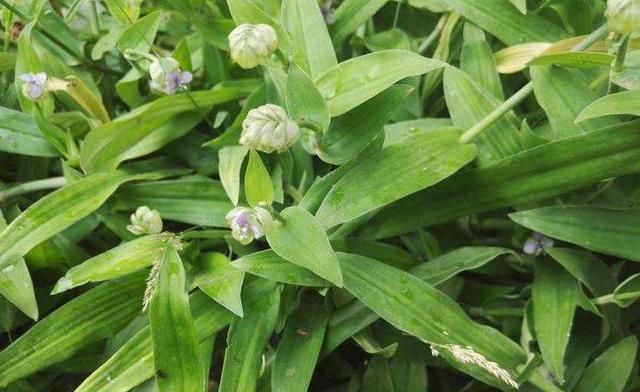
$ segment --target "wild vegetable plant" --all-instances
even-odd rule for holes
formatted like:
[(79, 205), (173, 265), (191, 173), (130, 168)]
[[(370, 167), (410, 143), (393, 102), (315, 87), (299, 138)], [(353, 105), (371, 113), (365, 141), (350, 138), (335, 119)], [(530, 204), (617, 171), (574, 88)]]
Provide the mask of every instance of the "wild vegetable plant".
[(640, 0), (50, 0), (0, 0), (3, 43), (0, 59), (0, 391), (159, 392), (345, 391), (352, 392), (545, 391), (618, 392), (638, 390), (637, 342), (640, 287), (640, 215), (638, 207), (640, 164), (640, 43)]

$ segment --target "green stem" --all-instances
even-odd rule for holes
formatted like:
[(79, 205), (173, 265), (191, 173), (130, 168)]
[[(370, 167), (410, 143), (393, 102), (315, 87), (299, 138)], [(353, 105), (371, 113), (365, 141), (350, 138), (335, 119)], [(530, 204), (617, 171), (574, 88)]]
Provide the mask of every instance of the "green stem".
[[(13, 18), (13, 14), (10, 10), (7, 17), (7, 24), (5, 28), (3, 40), (3, 51), (7, 52), (9, 51), (11, 36), (11, 26)], [(9, 84), (9, 71), (4, 71), (2, 77), (3, 87), (6, 88)]]
[(0, 192), (0, 203), (8, 200), (14, 197), (24, 194), (44, 190), (62, 188), (66, 183), (66, 179), (63, 177), (54, 177), (46, 179), (31, 181), (13, 187)]
[(443, 29), (446, 23), (448, 17), (448, 13), (443, 13), (434, 29), (424, 40), (420, 45), (418, 49), (418, 53), (423, 54), (427, 51), (436, 40), (439, 36)]
[(89, 5), (89, 17), (90, 27), (93, 35), (95, 36), (99, 36), (100, 34), (100, 22), (98, 17), (97, 6), (97, 0), (91, 0), (91, 1)]
[[(507, 113), (527, 98), (533, 91), (533, 81), (527, 84), (479, 122), (463, 134), (459, 139), (460, 143), (469, 143), (476, 137)], [(606, 24), (600, 27), (570, 50), (576, 52), (583, 51), (605, 36), (608, 30)]]

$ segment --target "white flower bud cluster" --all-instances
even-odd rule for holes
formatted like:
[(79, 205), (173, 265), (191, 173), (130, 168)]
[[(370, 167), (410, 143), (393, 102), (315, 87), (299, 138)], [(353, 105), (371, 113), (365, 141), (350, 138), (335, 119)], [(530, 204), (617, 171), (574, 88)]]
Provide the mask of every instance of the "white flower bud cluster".
[(193, 77), (191, 73), (187, 71), (183, 71), (180, 67), (179, 63), (174, 59), (170, 57), (166, 57), (162, 58), (158, 58), (149, 65), (149, 73), (151, 80), (150, 87), (154, 90), (167, 95), (173, 95), (180, 89), (187, 86), (191, 82)]
[(610, 29), (622, 34), (628, 34), (640, 31), (640, 0), (608, 0), (607, 5), (606, 16), (608, 20), (608, 24)]
[(278, 47), (278, 37), (274, 28), (265, 24), (242, 24), (234, 29), (228, 36), (231, 56), (232, 60), (244, 69), (252, 69), (259, 65), (265, 64)]
[(163, 228), (163, 222), (160, 213), (156, 210), (152, 210), (146, 206), (142, 206), (137, 209), (135, 213), (130, 216), (131, 224), (126, 227), (130, 232), (136, 235), (149, 234), (156, 234), (161, 232)]
[(293, 120), (289, 118), (286, 112), (282, 107), (271, 104), (267, 104), (252, 110), (248, 114), (242, 125), (243, 130), (240, 139), (240, 143), (246, 146), (266, 153), (277, 152), (284, 152), (298, 141), (300, 137), (300, 132), (298, 124)]

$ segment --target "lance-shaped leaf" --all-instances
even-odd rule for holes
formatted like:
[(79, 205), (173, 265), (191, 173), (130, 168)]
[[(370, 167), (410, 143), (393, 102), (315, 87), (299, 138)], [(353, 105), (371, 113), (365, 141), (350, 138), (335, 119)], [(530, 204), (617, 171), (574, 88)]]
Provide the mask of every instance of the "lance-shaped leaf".
[(266, 250), (246, 255), (232, 262), (233, 267), (251, 274), (262, 277), (269, 280), (300, 286), (323, 287), (330, 284), (308, 269), (297, 265), (290, 262), (280, 256), (272, 250)]
[(589, 104), (578, 116), (576, 121), (580, 122), (599, 117), (617, 115), (640, 115), (640, 106), (638, 103), (640, 99), (640, 90), (631, 90), (605, 96)]
[(408, 195), (438, 183), (458, 171), (475, 157), (476, 149), (474, 145), (462, 145), (457, 142), (461, 132), (451, 127), (422, 134), (417, 134), (399, 143), (387, 147), (379, 153), (366, 157), (335, 184), (324, 200), (316, 215), (325, 227), (329, 228), (356, 218)]
[[(425, 342), (443, 348), (437, 350), (453, 366), (488, 384), (504, 388), (512, 385), (516, 367), (525, 363), (525, 355), (516, 343), (492, 328), (476, 323), (469, 318), (455, 301), (429, 284), (410, 274), (363, 256), (339, 253), (340, 260), (345, 280), (345, 288), (381, 317), (402, 331), (417, 337)], [(479, 355), (478, 360), (466, 363), (457, 358), (456, 347), (464, 348)], [(491, 370), (494, 365), (498, 367)]]
[(323, 298), (313, 292), (307, 292), (302, 298), (299, 307), (288, 317), (286, 326), (279, 343), (273, 365), (271, 379), (272, 390), (283, 392), (308, 391), (313, 373), (320, 351), (325, 333), (329, 315), (328, 309)]
[(244, 181), (244, 187), (247, 201), (249, 205), (254, 207), (263, 204), (270, 205), (273, 201), (274, 195), (272, 181), (270, 175), (261, 159), (260, 155), (257, 151), (252, 149), (249, 154), (249, 160), (245, 174)]
[(189, 297), (186, 290), (186, 281), (184, 268), (177, 252), (172, 245), (168, 245), (158, 263), (157, 283), (148, 283), (155, 285), (149, 307), (149, 322), (153, 344), (153, 354), (156, 372), (156, 381), (160, 392), (201, 392), (205, 390), (205, 377), (204, 366), (201, 359), (198, 338), (189, 306)]
[(161, 255), (169, 241), (173, 238), (172, 234), (163, 233), (159, 234), (149, 235), (125, 243), (89, 259), (67, 271), (65, 275), (58, 281), (52, 290), (52, 294), (57, 294), (90, 282), (99, 282), (123, 276), (152, 265)]
[(446, 64), (435, 60), (429, 59), (407, 50), (385, 50), (353, 58), (341, 63), (328, 70), (316, 79), (315, 83), (328, 105), (330, 113), (334, 117), (343, 114), (368, 100), (400, 80), (412, 76), (422, 75), (431, 71), (442, 68)]
[(461, 173), (440, 184), (399, 201), (380, 213), (369, 222), (360, 235), (377, 238), (384, 238), (412, 231), (420, 227), (431, 226), (468, 215), (549, 198), (586, 186), (604, 179), (640, 172), (640, 135), (637, 131), (639, 123), (634, 122), (601, 129), (584, 135), (553, 142), (523, 152), (486, 167)]
[(299, 123), (304, 122), (312, 123), (322, 131), (326, 130), (331, 120), (327, 104), (309, 76), (301, 69), (297, 65), (293, 64), (289, 67), (286, 84), (286, 101), (288, 114)]
[(222, 185), (227, 195), (233, 204), (234, 205), (238, 204), (240, 192), (240, 176), (242, 165), (249, 150), (244, 146), (230, 146), (222, 148), (219, 152), (219, 174)]
[[(133, 24), (131, 24), (131, 20), (127, 20), (124, 24), (129, 26), (122, 34), (117, 42), (117, 46), (120, 51), (125, 52), (129, 49), (138, 52), (146, 53), (151, 50), (150, 44), (154, 42), (162, 17), (162, 11), (157, 11), (149, 14)], [(115, 15), (122, 15), (122, 6), (128, 2), (121, 2), (118, 5), (118, 0), (111, 0), (106, 3), (115, 9)]]
[(283, 210), (281, 214), (283, 221), (278, 222), (271, 231), (266, 234), (267, 240), (272, 249), (279, 255), (290, 262), (306, 268), (337, 286), (342, 287), (342, 276), (339, 263), (326, 234), (320, 223), (307, 211), (300, 207), (294, 206)]
[(633, 210), (611, 210), (588, 206), (558, 206), (518, 212), (511, 214), (510, 218), (520, 225), (554, 238), (573, 243), (594, 251), (623, 257), (635, 261), (640, 261), (640, 242), (636, 241), (640, 233), (640, 227), (636, 224), (640, 218), (640, 212)]
[(21, 112), (2, 107), (0, 107), (0, 151), (24, 155), (48, 157), (55, 157), (59, 155), (57, 151), (43, 135), (34, 120), (29, 116)]
[(636, 336), (629, 336), (610, 348), (602, 354), (590, 365), (585, 370), (574, 390), (577, 392), (619, 392), (623, 391), (634, 366), (638, 348), (638, 342)]
[(198, 259), (198, 265), (199, 269), (194, 281), (194, 285), (198, 286), (201, 290), (214, 300), (240, 317), (244, 316), (241, 298), (241, 291), (244, 279), (244, 272), (232, 266), (230, 261), (224, 254), (218, 253), (202, 253)]
[(22, 379), (51, 365), (69, 358), (80, 349), (114, 334), (130, 322), (141, 309), (141, 301), (144, 285), (144, 277), (136, 274), (115, 282), (105, 283), (87, 292), (67, 303), (37, 323), (17, 340), (0, 353), (0, 386), (4, 386), (16, 380)]
[(376, 13), (381, 8), (390, 0), (346, 0), (339, 5), (334, 14), (335, 22), (332, 26), (331, 30), (335, 44), (338, 46), (345, 41), (347, 37)]

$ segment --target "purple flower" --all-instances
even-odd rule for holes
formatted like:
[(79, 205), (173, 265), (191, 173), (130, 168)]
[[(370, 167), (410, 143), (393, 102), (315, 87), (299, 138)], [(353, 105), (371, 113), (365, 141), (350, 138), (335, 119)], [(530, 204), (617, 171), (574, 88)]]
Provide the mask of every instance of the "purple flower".
[(554, 243), (553, 239), (549, 238), (538, 232), (534, 232), (526, 241), (523, 247), (523, 253), (531, 255), (539, 255), (547, 248), (553, 247)]
[(178, 63), (175, 59), (168, 57), (164, 58), (159, 58), (150, 65), (149, 70), (151, 78), (150, 86), (152, 89), (167, 95), (173, 95), (180, 89), (185, 87), (192, 81), (193, 77), (192, 73), (187, 71), (182, 71)]
[(273, 225), (273, 220), (270, 214), (266, 209), (259, 207), (254, 208), (244, 207), (236, 207), (226, 215), (226, 220), (232, 231), (233, 238), (244, 245), (251, 243), (255, 239), (262, 237)]
[(24, 73), (19, 76), (19, 79), (23, 82), (22, 89), (22, 94), (27, 98), (31, 100), (38, 100), (43, 97), (43, 96), (46, 91), (47, 74), (43, 72), (33, 74), (35, 73)]

